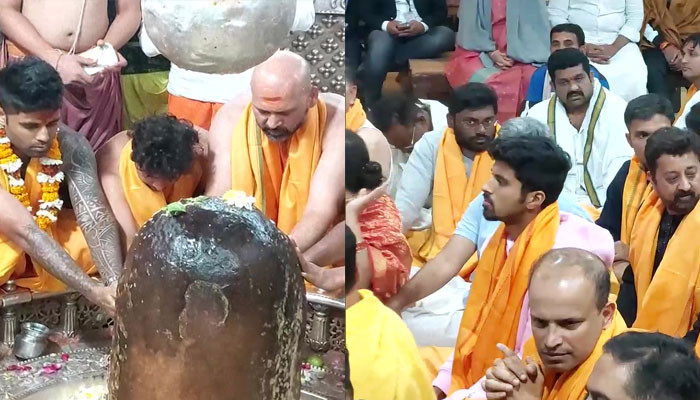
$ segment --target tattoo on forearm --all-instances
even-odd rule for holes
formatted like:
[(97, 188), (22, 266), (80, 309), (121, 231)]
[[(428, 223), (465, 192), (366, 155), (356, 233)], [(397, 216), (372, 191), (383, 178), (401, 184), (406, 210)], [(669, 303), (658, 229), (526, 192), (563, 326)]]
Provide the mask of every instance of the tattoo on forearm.
[(122, 267), (122, 258), (118, 225), (109, 207), (98, 178), (96, 160), (94, 154), (83, 136), (63, 128), (59, 138), (63, 155), (64, 169), (71, 199), (76, 218), (89, 246), (92, 257), (104, 281), (109, 282), (119, 277)]
[(94, 282), (77, 266), (75, 262), (58, 243), (45, 232), (39, 228), (37, 224), (32, 223), (25, 226), (25, 230), (27, 239), (29, 245), (26, 251), (35, 261), (39, 263), (54, 276), (59, 279), (71, 288), (85, 295), (94, 286)]

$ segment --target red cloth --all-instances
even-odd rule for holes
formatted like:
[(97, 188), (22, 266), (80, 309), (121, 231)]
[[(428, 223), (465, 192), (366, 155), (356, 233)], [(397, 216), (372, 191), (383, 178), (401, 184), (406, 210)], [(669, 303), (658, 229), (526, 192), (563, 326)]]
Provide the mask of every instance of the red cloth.
[(362, 232), (362, 239), (367, 243), (373, 272), (372, 283), (372, 290), (378, 298), (384, 301), (396, 294), (401, 287), (405, 284), (409, 277), (412, 258), (410, 248), (406, 239), (401, 231), (401, 221), (399, 212), (392, 199), (388, 195), (384, 195), (368, 206), (359, 216), (360, 227)]
[[(518, 115), (519, 108), (525, 100), (531, 76), (537, 68), (529, 64), (514, 62), (514, 66), (505, 71), (486, 69), (480, 58), (481, 53), (477, 51), (471, 51), (457, 46), (452, 58), (444, 70), (448, 81), (453, 88), (461, 86), (470, 82), (479, 82), (486, 83), (495, 90), (498, 95), (498, 120), (502, 123)], [(506, 18), (506, 0), (492, 0), (492, 36), (498, 50), (506, 55), (507, 49)]]

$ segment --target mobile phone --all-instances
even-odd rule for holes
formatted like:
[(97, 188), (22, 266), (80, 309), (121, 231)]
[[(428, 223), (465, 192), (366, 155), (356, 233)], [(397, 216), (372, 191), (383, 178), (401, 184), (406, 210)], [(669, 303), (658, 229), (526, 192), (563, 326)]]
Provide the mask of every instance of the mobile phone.
[(410, 28), (410, 23), (403, 23), (398, 26), (399, 29), (406, 29)]

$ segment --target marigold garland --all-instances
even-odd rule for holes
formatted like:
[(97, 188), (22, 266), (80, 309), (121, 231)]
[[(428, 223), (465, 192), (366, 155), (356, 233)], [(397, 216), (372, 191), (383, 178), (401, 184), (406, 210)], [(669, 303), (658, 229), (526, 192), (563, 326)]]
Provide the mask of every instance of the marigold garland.
[(23, 204), (34, 217), (37, 224), (42, 230), (46, 230), (56, 222), (63, 203), (58, 194), (60, 185), (64, 178), (64, 174), (61, 170), (62, 162), (60, 149), (57, 138), (55, 138), (47, 155), (41, 158), (40, 162), (42, 167), (36, 178), (41, 186), (41, 198), (39, 202), (39, 209), (34, 213), (24, 179), (21, 177), (22, 161), (12, 150), (10, 141), (5, 134), (5, 128), (4, 119), (0, 115), (0, 167), (8, 177), (9, 183), (9, 191), (19, 202)]

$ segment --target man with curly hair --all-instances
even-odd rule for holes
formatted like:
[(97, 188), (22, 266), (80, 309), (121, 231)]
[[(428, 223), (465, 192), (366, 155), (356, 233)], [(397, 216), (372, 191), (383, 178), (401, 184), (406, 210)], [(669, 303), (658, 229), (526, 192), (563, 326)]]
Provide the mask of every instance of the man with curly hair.
[(126, 248), (128, 247), (139, 228), (156, 212), (170, 203), (199, 194), (202, 181), (204, 160), (206, 156), (207, 147), (204, 134), (200, 135), (190, 122), (178, 119), (171, 115), (149, 117), (136, 124), (133, 131), (123, 131), (110, 140), (97, 154), (100, 179), (110, 205), (120, 226)]

